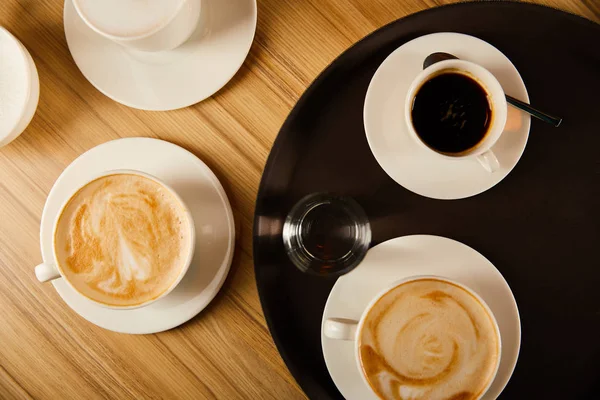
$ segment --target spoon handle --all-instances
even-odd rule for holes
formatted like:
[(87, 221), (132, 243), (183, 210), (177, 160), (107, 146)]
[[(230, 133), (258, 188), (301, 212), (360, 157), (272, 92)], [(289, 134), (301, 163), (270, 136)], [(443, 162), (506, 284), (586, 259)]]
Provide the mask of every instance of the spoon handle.
[(506, 99), (508, 103), (517, 108), (528, 113), (533, 116), (543, 121), (551, 124), (555, 127), (558, 127), (562, 123), (562, 118), (555, 117), (540, 111), (536, 109), (530, 105), (508, 95), (506, 95)]

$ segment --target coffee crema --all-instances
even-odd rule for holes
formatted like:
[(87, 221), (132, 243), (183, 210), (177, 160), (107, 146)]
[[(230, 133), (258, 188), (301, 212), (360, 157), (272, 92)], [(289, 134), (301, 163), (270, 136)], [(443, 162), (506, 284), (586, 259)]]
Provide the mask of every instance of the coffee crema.
[(380, 398), (387, 400), (464, 400), (478, 399), (487, 388), (496, 371), (500, 356), (500, 341), (496, 326), (484, 305), (468, 291), (452, 283), (432, 278), (426, 278), (401, 284), (384, 295), (369, 311), (359, 336), (359, 356), (364, 375), (372, 388)]
[(178, 277), (191, 250), (189, 221), (183, 206), (167, 188), (152, 179), (133, 174), (115, 174), (102, 177), (87, 184), (71, 197), (60, 216), (56, 228), (54, 237), (57, 262), (68, 280), (84, 295), (95, 301), (112, 306), (133, 306), (155, 299), (168, 290)]

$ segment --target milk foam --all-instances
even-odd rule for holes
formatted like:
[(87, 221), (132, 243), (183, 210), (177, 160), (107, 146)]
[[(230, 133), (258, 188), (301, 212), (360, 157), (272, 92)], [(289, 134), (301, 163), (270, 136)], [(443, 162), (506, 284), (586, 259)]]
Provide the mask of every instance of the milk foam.
[(493, 320), (482, 304), (466, 290), (447, 282), (434, 279), (423, 279), (400, 285), (386, 294), (371, 308), (361, 332), (359, 345), (361, 356), (361, 364), (372, 388), (384, 399), (436, 400), (449, 399), (469, 400), (479, 398), (492, 378), (499, 361), (499, 340)]
[(55, 235), (55, 244), (57, 260), (66, 276), (84, 295), (102, 303), (119, 306), (136, 305), (160, 296), (172, 285), (183, 267), (190, 250), (190, 229), (182, 205), (165, 187), (148, 178), (130, 174), (118, 174), (100, 178), (86, 185), (73, 196), (59, 218)]
[(13, 130), (19, 121), (28, 99), (28, 80), (29, 68), (20, 45), (12, 36), (2, 29), (0, 29), (0, 141)]
[(100, 31), (110, 35), (124, 38), (127, 37), (134, 37), (146, 34), (166, 24), (179, 9), (181, 5), (185, 0), (75, 0), (74, 2), (79, 11), (85, 18), (89, 22)]

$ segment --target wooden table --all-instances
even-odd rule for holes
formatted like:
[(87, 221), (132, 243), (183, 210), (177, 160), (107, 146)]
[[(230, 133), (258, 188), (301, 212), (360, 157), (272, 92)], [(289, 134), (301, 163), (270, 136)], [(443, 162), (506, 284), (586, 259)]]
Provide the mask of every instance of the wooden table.
[[(66, 46), (62, 20), (63, 1), (5, 0), (0, 1), (0, 23), (18, 37), (30, 51), (39, 69), (41, 88), (39, 107), (28, 129), (14, 142), (0, 150), (0, 397), (57, 399), (134, 398), (301, 399), (305, 396), (284, 365), (270, 337), (259, 303), (252, 262), (252, 223), (255, 198), (262, 170), (271, 146), (284, 119), (311, 81), (339, 54), (368, 33), (400, 17), (430, 7), (455, 2), (448, 0), (304, 0), (260, 0), (257, 34), (248, 59), (230, 83), (210, 99), (189, 108), (170, 112), (145, 112), (123, 106), (102, 95), (80, 74)], [(213, 169), (225, 187), (234, 209), (238, 235), (236, 251), (229, 277), (219, 295), (198, 317), (178, 328), (158, 334), (140, 336), (120, 334), (100, 329), (77, 315), (60, 298), (51, 285), (37, 283), (32, 267), (40, 262), (39, 225), (46, 196), (62, 170), (81, 153), (108, 140), (142, 135), (171, 141), (195, 153)], [(600, 21), (600, 4), (594, 0), (537, 0), (542, 3)]]

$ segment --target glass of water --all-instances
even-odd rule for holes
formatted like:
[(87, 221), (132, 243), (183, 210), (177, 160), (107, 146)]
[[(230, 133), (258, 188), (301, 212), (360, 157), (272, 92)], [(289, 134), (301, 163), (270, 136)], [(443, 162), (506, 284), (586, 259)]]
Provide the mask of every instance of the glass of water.
[(290, 211), (283, 226), (283, 241), (288, 256), (295, 266), (304, 272), (321, 276), (340, 276), (354, 269), (364, 258), (369, 248), (371, 240), (371, 231), (369, 221), (362, 207), (352, 198), (323, 193), (309, 195), (300, 200)]

